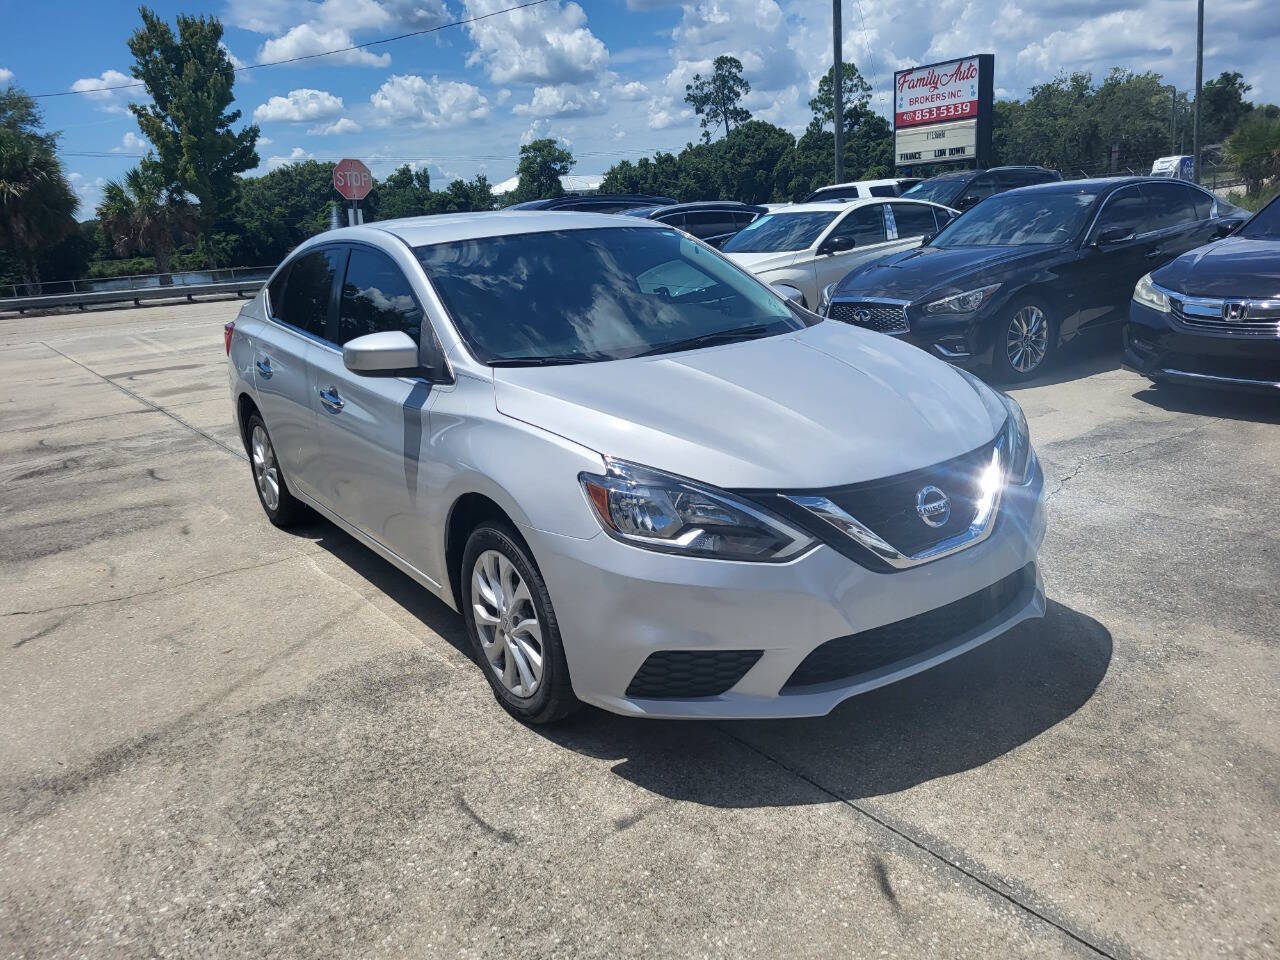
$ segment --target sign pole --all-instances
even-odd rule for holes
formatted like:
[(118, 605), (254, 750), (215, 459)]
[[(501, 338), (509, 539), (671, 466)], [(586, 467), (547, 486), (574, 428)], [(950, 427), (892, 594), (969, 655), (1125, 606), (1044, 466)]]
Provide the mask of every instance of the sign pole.
[(1199, 184), (1200, 170), (1200, 125), (1203, 59), (1204, 5), (1204, 0), (1198, 0), (1197, 9), (1197, 39), (1195, 85), (1195, 104), (1193, 124), (1193, 181)]
[(834, 137), (834, 183), (843, 183), (843, 88), (841, 0), (833, 0), (833, 54), (834, 58), (833, 77), (833, 115)]

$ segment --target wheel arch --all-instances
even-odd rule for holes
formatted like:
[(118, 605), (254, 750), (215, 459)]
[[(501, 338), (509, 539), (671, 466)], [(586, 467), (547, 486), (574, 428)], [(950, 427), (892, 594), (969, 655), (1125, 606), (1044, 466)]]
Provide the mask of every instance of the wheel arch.
[(462, 561), (467, 541), (472, 531), (486, 521), (500, 522), (510, 530), (532, 556), (532, 551), (522, 535), (514, 518), (495, 500), (486, 494), (472, 490), (458, 496), (451, 505), (446, 518), (444, 544), (446, 581), (456, 609), (461, 610), (461, 592)]
[(247, 422), (250, 416), (257, 414), (261, 417), (261, 412), (256, 403), (247, 391), (243, 391), (237, 396), (236, 406), (238, 431), (243, 444), (248, 450)]

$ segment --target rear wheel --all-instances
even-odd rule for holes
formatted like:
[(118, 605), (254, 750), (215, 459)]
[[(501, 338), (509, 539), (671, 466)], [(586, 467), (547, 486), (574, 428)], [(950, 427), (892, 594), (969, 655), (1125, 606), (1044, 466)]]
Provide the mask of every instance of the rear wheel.
[(471, 533), (464, 551), (462, 570), (462, 606), (468, 634), (496, 698), (507, 711), (526, 724), (546, 724), (563, 718), (581, 706), (572, 691), (558, 625), (547, 588), (525, 545), (510, 527), (496, 523), (484, 523)]
[(993, 346), (992, 363), (994, 373), (1002, 380), (1009, 382), (1025, 381), (1039, 375), (1047, 366), (1055, 346), (1055, 329), (1047, 304), (1039, 299), (1032, 298), (1015, 301), (1006, 311), (1004, 320), (998, 329)]
[(292, 526), (304, 513), (304, 505), (290, 493), (279, 465), (270, 436), (260, 414), (254, 413), (249, 418), (246, 425), (250, 463), (259, 500), (270, 522), (281, 528)]

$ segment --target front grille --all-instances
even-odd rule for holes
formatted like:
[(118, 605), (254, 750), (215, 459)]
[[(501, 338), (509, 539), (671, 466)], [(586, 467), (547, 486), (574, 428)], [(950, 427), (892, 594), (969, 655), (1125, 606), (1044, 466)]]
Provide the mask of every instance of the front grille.
[[(991, 461), (994, 439), (973, 451), (929, 467), (890, 477), (826, 491), (819, 492), (907, 557), (917, 554), (968, 530), (976, 515), (980, 498), (980, 476)], [(922, 519), (917, 509), (917, 496), (927, 487), (936, 487), (950, 499), (950, 517), (941, 527), (932, 527)]]
[(937, 648), (944, 647), (992, 620), (1013, 603), (1035, 579), (1035, 565), (1030, 565), (984, 589), (939, 608), (893, 623), (829, 641), (816, 648), (798, 665), (781, 692), (802, 692), (798, 688), (857, 677), (907, 660)]
[(732, 688), (760, 658), (762, 650), (670, 650), (655, 652), (646, 659), (625, 691), (628, 697), (651, 699), (691, 698), (716, 696)]
[(1230, 300), (1211, 298), (1179, 298), (1174, 295), (1171, 299), (1173, 317), (1177, 323), (1189, 330), (1246, 337), (1280, 338), (1280, 301)]
[(840, 301), (831, 303), (828, 312), (830, 318), (841, 322), (886, 334), (897, 334), (909, 332), (909, 327), (904, 306), (870, 302), (854, 302)]

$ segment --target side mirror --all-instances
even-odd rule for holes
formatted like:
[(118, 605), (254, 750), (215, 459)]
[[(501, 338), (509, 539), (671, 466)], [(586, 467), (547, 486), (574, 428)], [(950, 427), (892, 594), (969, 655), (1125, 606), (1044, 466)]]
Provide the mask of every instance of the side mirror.
[(356, 374), (373, 377), (402, 376), (422, 376), (434, 382), (447, 378), (447, 367), (434, 338), (430, 337), (427, 344), (420, 350), (409, 335), (401, 331), (384, 331), (355, 338), (343, 345), (343, 361), (346, 368)]
[(844, 236), (830, 236), (821, 245), (818, 251), (818, 255), (828, 255), (847, 251), (855, 248), (855, 242), (852, 237)]
[(926, 234), (921, 237), (920, 246), (928, 246), (938, 233), (934, 232)]
[(1120, 243), (1134, 238), (1135, 234), (1132, 229), (1121, 227), (1114, 227), (1100, 231), (1097, 235), (1095, 241), (1096, 245), (1100, 247)]
[(981, 199), (975, 195), (966, 195), (959, 200), (956, 204), (956, 209), (963, 211), (975, 206)]
[(1232, 234), (1242, 225), (1243, 221), (1234, 219), (1221, 219), (1215, 224), (1214, 231), (1215, 238), (1223, 238)]

